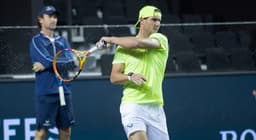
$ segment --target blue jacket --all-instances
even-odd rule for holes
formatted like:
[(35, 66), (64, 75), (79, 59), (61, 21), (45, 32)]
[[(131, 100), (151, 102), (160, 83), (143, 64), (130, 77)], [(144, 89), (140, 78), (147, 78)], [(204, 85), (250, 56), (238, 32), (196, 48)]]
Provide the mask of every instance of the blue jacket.
[[(41, 33), (36, 34), (38, 35), (33, 36), (33, 37), (30, 43), (30, 56), (32, 61), (32, 65), (35, 62), (40, 62), (45, 67), (45, 71), (36, 72), (35, 83), (35, 94), (39, 96), (41, 95), (58, 94), (58, 89), (59, 83), (53, 71), (52, 62), (54, 55), (60, 50), (65, 48), (69, 48), (70, 46), (66, 39), (58, 35), (54, 35), (54, 41), (52, 42), (51, 43), (50, 39), (43, 34)], [(62, 83), (63, 86), (65, 94), (70, 94), (71, 92), (71, 87), (70, 83)]]

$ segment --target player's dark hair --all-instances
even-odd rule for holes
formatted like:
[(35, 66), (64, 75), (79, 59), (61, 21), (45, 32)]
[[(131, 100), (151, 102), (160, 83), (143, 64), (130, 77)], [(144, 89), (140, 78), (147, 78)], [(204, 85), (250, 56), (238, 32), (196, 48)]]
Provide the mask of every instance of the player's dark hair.
[(39, 22), (39, 18), (41, 18), (43, 16), (39, 16), (39, 17), (38, 16), (36, 20), (38, 28), (42, 29), (41, 28), (41, 23)]

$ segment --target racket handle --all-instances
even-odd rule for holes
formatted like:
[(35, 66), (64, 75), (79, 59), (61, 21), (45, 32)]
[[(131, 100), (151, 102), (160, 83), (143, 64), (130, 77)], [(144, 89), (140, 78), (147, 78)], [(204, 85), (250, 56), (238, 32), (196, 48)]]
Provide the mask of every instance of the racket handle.
[(90, 54), (97, 50), (107, 48), (107, 42), (103, 40), (104, 41), (97, 42), (95, 46), (91, 48), (88, 52), (88, 54)]
[(61, 106), (65, 106), (65, 104), (66, 106), (64, 93), (63, 86), (59, 86), (59, 92), (60, 104)]
[(99, 49), (97, 48), (99, 47), (96, 46), (92, 47), (90, 50), (89, 48), (88, 54), (90, 54)]
[(103, 40), (101, 41), (96, 43), (96, 47), (99, 49), (102, 49), (107, 48), (107, 42)]

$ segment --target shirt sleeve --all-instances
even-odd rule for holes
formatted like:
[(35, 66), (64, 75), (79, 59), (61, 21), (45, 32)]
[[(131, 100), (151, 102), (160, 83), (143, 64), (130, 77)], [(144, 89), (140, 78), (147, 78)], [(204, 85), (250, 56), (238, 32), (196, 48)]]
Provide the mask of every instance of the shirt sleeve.
[[(30, 54), (32, 61), (32, 63), (36, 62), (40, 62), (46, 69), (51, 69), (52, 67), (52, 63), (54, 55), (53, 52), (54, 47), (48, 47), (53, 45), (51, 43), (50, 41), (46, 41), (43, 37), (39, 36), (35, 36), (37, 37), (33, 37), (30, 44)], [(62, 41), (61, 39), (61, 46), (66, 46), (66, 45), (65, 41)], [(49, 48), (52, 48), (50, 51)]]
[(157, 39), (161, 45), (161, 48), (166, 49), (164, 50), (168, 50), (169, 46), (167, 37), (164, 35), (160, 33), (154, 33), (152, 34), (151, 34), (149, 38)]
[(125, 62), (126, 54), (125, 53), (125, 49), (120, 46), (118, 46), (116, 51), (115, 54), (112, 64), (123, 63)]
[(34, 37), (34, 39), (33, 37), (30, 43), (30, 54), (32, 62), (32, 63), (37, 62), (39, 62), (43, 64), (45, 68), (50, 68), (52, 63), (50, 56), (47, 50), (43, 47), (42, 48), (42, 44), (40, 44), (39, 40)]

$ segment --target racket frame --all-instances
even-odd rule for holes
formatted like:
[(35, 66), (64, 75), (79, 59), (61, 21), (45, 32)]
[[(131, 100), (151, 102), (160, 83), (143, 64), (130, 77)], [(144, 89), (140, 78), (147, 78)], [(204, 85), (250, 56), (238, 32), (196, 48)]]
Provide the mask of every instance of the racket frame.
[[(78, 77), (82, 70), (86, 61), (86, 60), (90, 53), (87, 51), (81, 51), (70, 48), (66, 48), (64, 49), (63, 49), (57, 52), (53, 59), (53, 65), (52, 63), (53, 69), (53, 70), (55, 74), (61, 81), (66, 82), (70, 82), (74, 80)], [(71, 51), (75, 53), (78, 57), (79, 61), (79, 69), (77, 73), (74, 75), (76, 76), (74, 76), (69, 79), (65, 79), (62, 77), (61, 76), (59, 72), (58, 73), (57, 62), (57, 58), (65, 51)]]
[[(55, 74), (61, 81), (66, 82), (70, 82), (74, 80), (78, 77), (82, 70), (86, 61), (87, 57), (94, 52), (100, 49), (104, 49), (108, 47), (107, 43), (103, 40), (97, 43), (96, 44), (96, 45), (87, 51), (83, 51), (77, 50), (70, 48), (66, 48), (61, 50), (56, 53), (53, 59), (53, 64), (52, 62), (53, 70)], [(69, 79), (65, 79), (61, 77), (60, 73), (59, 73), (56, 64), (57, 66), (57, 59), (60, 54), (64, 52), (65, 51), (72, 51), (78, 56), (79, 62), (79, 69), (75, 76)]]

